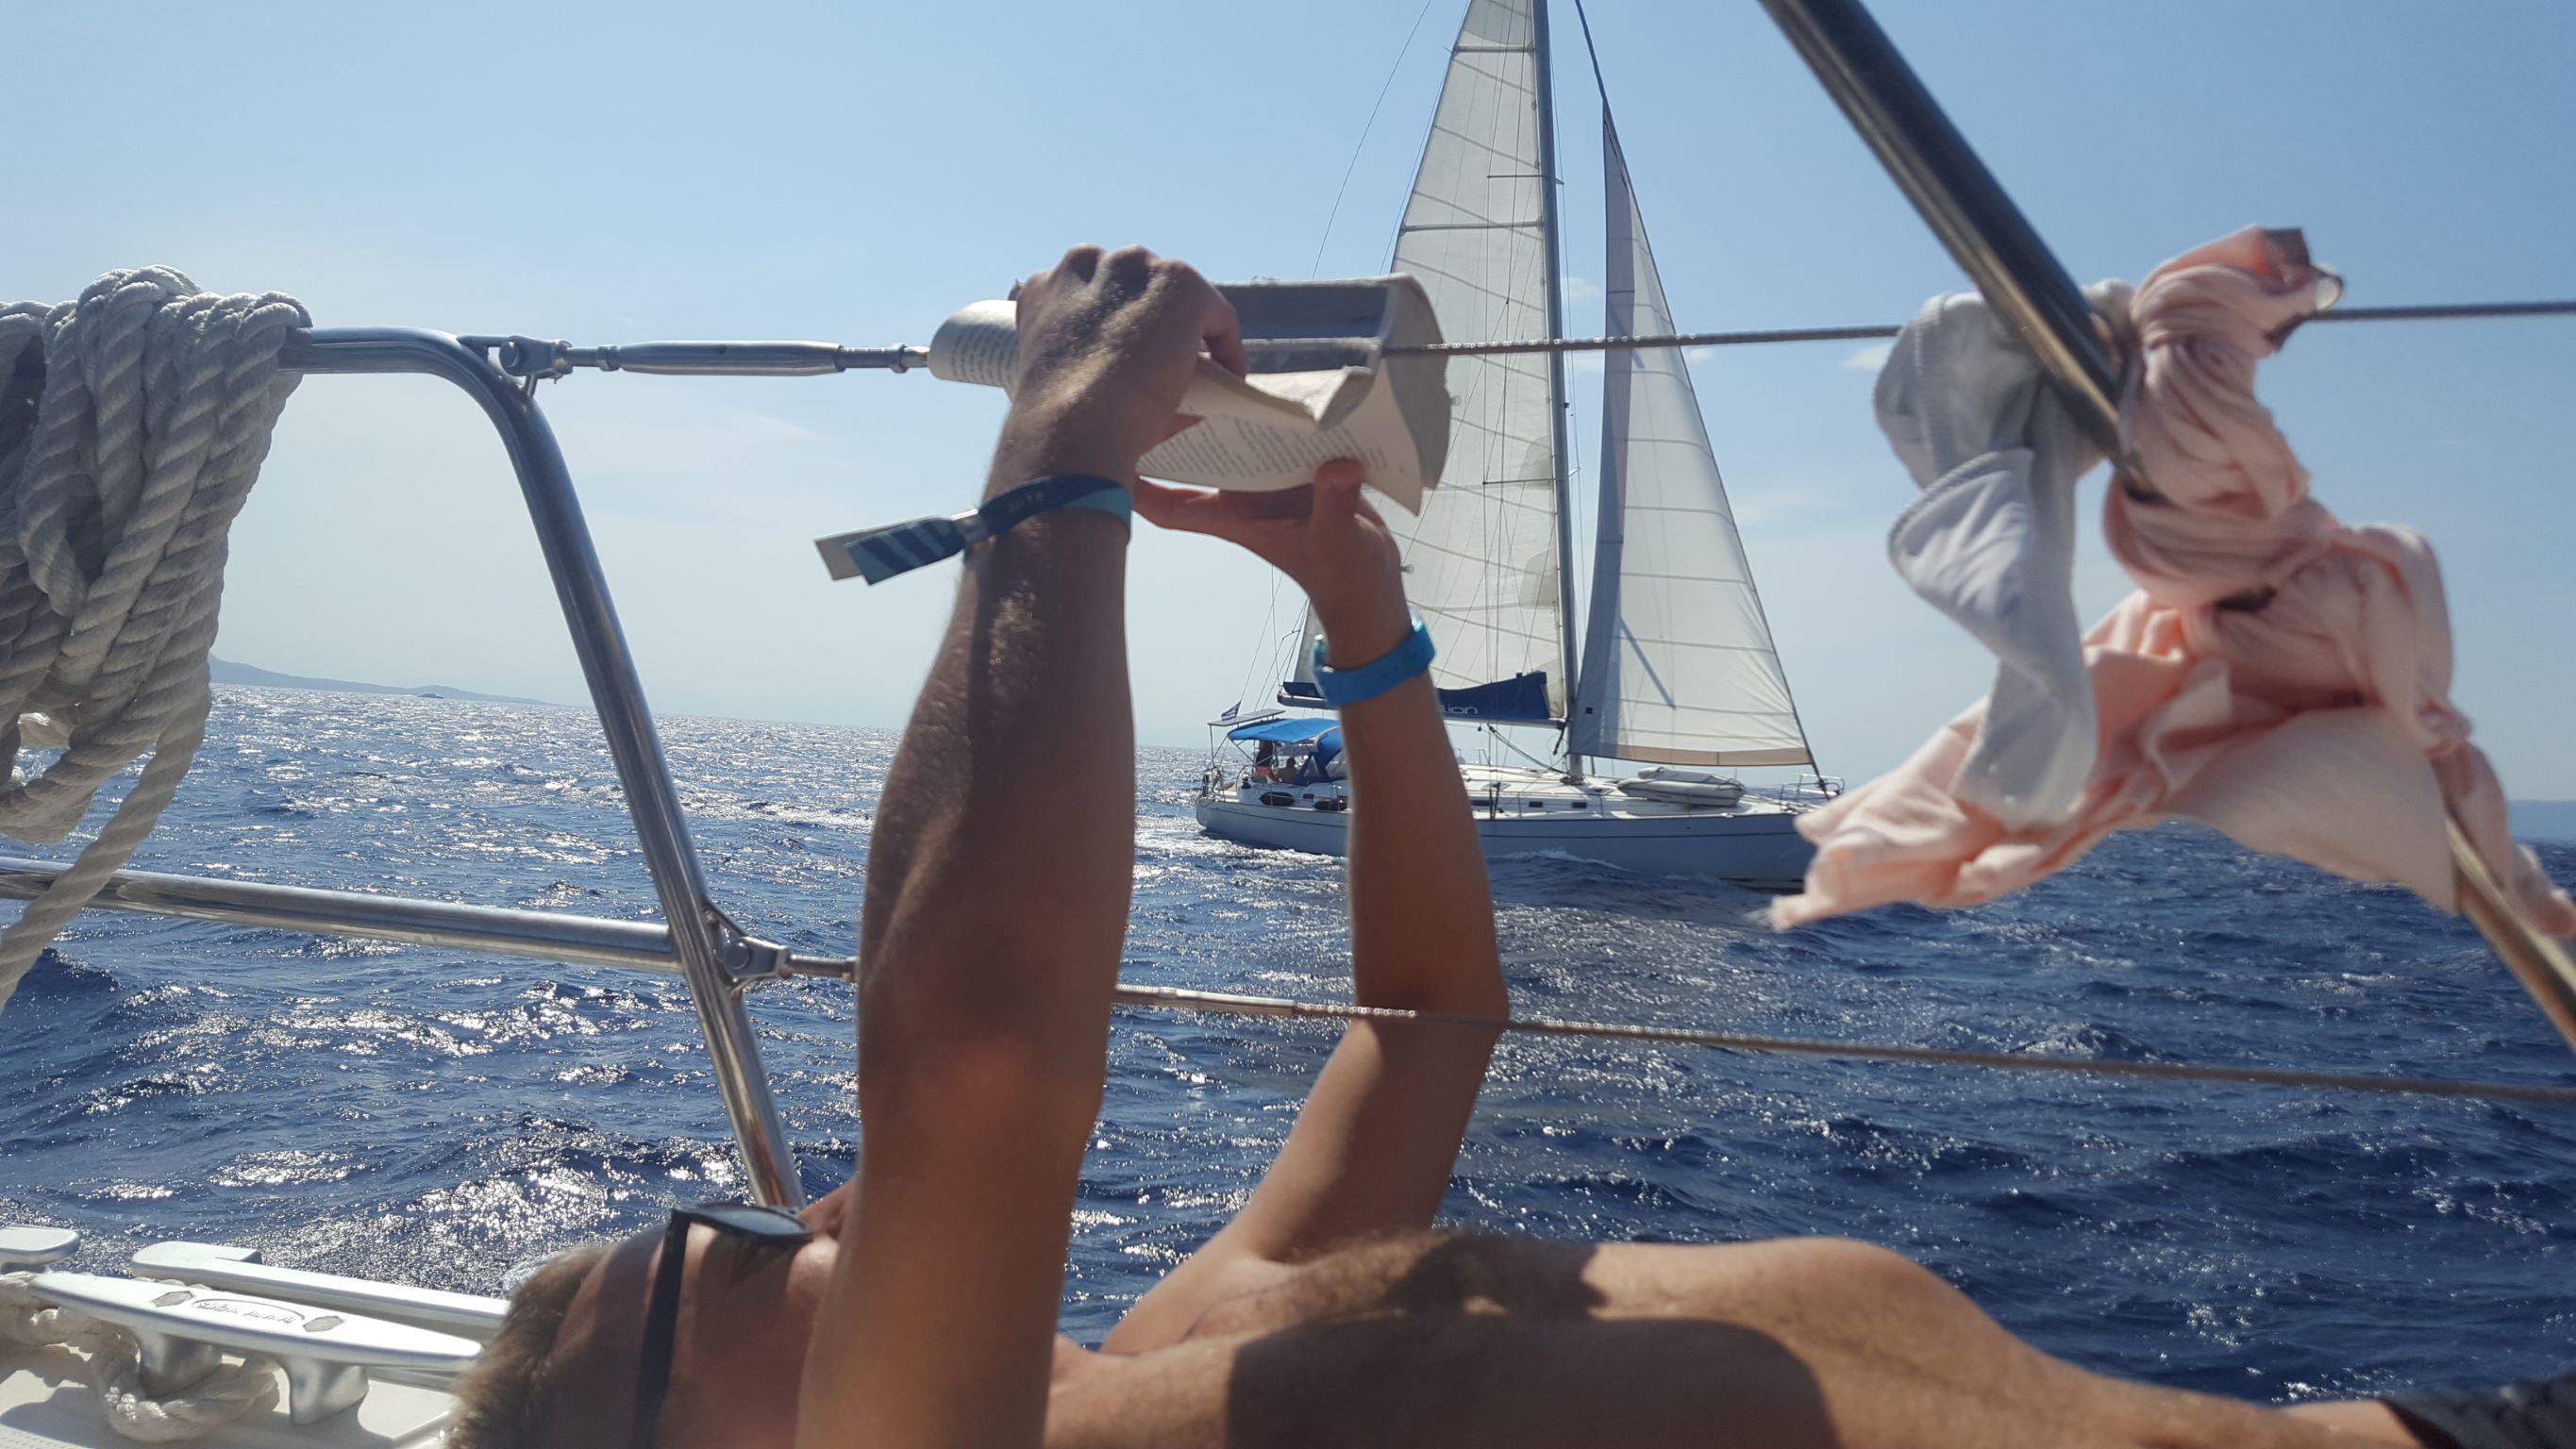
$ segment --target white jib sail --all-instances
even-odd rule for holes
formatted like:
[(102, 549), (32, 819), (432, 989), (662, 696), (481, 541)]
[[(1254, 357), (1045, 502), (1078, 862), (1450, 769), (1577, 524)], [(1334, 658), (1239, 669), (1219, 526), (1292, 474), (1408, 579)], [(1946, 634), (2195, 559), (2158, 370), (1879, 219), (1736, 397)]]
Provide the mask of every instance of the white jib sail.
[[(1547, 355), (1453, 356), (1447, 371), (1454, 421), (1446, 468), (1418, 517), (1388, 511), (1402, 548), (1408, 597), (1430, 625), (1439, 651), (1432, 675), (1442, 689), (1470, 688), (1544, 670), (1549, 714), (1561, 718), (1565, 707), (1556, 531), (1552, 369)], [(1492, 341), (1548, 335), (1548, 256), (1541, 205), (1551, 168), (1542, 148), (1533, 0), (1473, 0), (1462, 26), (1396, 245), (1392, 269), (1414, 275), (1427, 289), (1447, 342)]]
[[(1606, 353), (1599, 533), (1579, 695), (1571, 721), (1571, 748), (1576, 754), (1657, 763), (1739, 766), (1807, 764), (1812, 759), (1771, 637), (1681, 349), (1653, 348)], [(1607, 109), (1603, 115), (1607, 204), (1607, 334), (1670, 335), (1676, 330)]]

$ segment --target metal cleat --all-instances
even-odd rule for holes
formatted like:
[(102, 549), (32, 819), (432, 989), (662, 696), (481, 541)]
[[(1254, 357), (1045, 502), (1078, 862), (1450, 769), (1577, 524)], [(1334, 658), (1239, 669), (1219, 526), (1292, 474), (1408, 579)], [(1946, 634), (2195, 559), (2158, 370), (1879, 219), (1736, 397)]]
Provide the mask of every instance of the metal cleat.
[(508, 1300), (267, 1265), (256, 1250), (227, 1245), (171, 1241), (153, 1244), (135, 1252), (128, 1263), (141, 1276), (280, 1298), (319, 1308), (358, 1313), (485, 1342), (497, 1332)]
[(157, 1282), (82, 1273), (48, 1272), (36, 1275), (31, 1287), (43, 1298), (126, 1328), (140, 1344), (142, 1386), (150, 1394), (176, 1393), (216, 1369), (224, 1351), (274, 1356), (286, 1374), (290, 1422), (307, 1426), (355, 1408), (367, 1397), (369, 1368), (449, 1375), (463, 1370), (480, 1350), (472, 1340), (390, 1321), (261, 1298)]
[(70, 1256), (78, 1249), (81, 1239), (77, 1231), (51, 1227), (9, 1224), (0, 1226), (0, 1272), (48, 1265)]

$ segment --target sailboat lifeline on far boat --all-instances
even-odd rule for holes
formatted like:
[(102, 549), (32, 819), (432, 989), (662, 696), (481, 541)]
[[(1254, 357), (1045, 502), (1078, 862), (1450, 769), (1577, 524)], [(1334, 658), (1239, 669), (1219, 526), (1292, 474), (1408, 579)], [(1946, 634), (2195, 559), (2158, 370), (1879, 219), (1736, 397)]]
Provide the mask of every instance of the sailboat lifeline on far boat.
[[(1563, 768), (1461, 766), (1488, 856), (1557, 852), (1649, 872), (1705, 874), (1763, 888), (1796, 886), (1813, 852), (1794, 824), (1814, 790), (1761, 798), (1708, 769), (1814, 764), (1748, 565), (1682, 353), (1669, 347), (1606, 353), (1598, 530), (1587, 631), (1578, 650), (1575, 632), (1562, 354), (1532, 352), (1451, 356), (1452, 439), (1441, 483), (1414, 518), (1395, 517), (1409, 594), (1439, 645), (1432, 672), (1445, 712), (1464, 722), (1561, 728)], [(1450, 343), (1563, 336), (1549, 57), (1543, 0), (1472, 0), (1459, 35), (1395, 248), (1393, 267), (1423, 283)], [(1330, 716), (1229, 715), (1226, 738), (1262, 750), (1252, 769), (1211, 768), (1195, 805), (1202, 826), (1228, 840), (1339, 855), (1346, 849), (1349, 796), (1334, 767), (1340, 743)], [(1608, 335), (1671, 335), (1675, 330), (1604, 96)], [(1317, 624), (1309, 609), (1280, 704), (1324, 709), (1310, 669)], [(1625, 781), (1585, 773), (1595, 757), (1649, 765)]]

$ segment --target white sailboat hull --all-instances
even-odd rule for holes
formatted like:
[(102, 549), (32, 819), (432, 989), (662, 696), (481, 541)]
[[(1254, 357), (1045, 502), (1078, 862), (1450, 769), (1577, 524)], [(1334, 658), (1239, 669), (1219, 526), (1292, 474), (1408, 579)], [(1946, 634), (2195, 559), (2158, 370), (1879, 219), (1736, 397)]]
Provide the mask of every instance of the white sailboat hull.
[[(1794, 828), (1800, 806), (1753, 798), (1728, 809), (1703, 809), (1629, 801), (1598, 785), (1567, 787), (1535, 772), (1471, 771), (1468, 781), (1476, 830), (1488, 859), (1551, 854), (1598, 862), (1641, 873), (1708, 876), (1756, 889), (1791, 890), (1800, 884), (1814, 849)], [(1347, 854), (1350, 813), (1343, 785), (1332, 781), (1310, 786), (1246, 785), (1203, 792), (1195, 803), (1196, 818), (1211, 834), (1247, 845), (1337, 856)], [(1496, 776), (1525, 774), (1527, 780), (1496, 780)]]

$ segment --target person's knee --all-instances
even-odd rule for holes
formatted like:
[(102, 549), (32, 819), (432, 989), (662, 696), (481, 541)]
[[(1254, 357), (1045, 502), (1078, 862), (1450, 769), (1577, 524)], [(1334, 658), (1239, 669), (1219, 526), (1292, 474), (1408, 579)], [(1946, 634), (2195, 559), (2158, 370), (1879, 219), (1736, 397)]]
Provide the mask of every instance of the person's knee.
[(1929, 1299), (1956, 1299), (1960, 1295), (1936, 1274), (1904, 1254), (1860, 1239), (1821, 1237), (1801, 1242), (1808, 1273), (1864, 1297), (1901, 1302)]
[(1902, 1253), (1857, 1239), (1819, 1238), (1802, 1243), (1801, 1280), (1816, 1302), (1852, 1322), (1875, 1322), (1888, 1329), (1916, 1335), (1927, 1332), (2005, 1335), (1974, 1302), (1938, 1274)]

